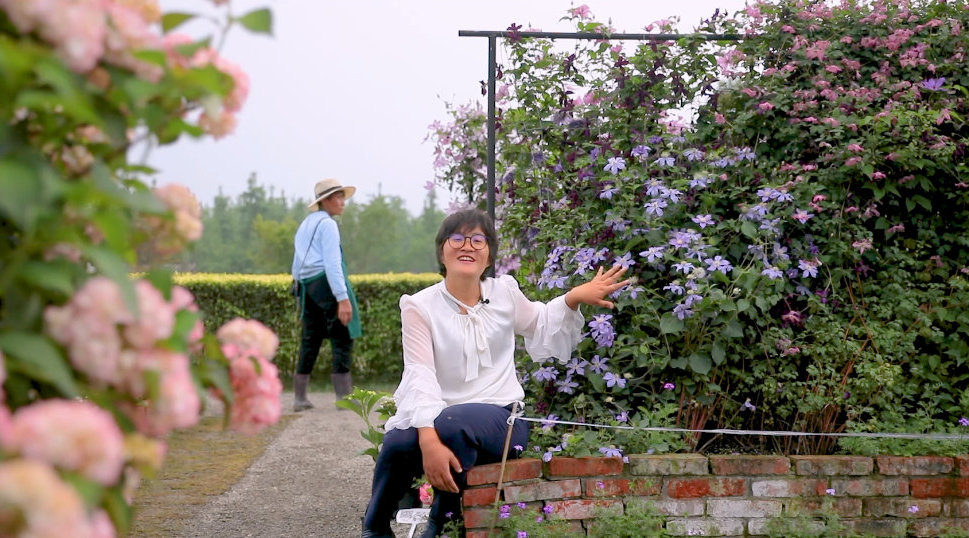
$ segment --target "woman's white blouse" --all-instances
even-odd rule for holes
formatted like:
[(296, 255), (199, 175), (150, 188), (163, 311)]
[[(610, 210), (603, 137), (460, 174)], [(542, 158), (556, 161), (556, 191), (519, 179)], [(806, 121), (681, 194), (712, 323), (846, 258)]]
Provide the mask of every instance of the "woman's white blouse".
[[(482, 303), (473, 306), (463, 305), (447, 291), (443, 281), (400, 299), (404, 369), (401, 381), (394, 395), (398, 412), (385, 424), (385, 429), (433, 426), (434, 420), (445, 407), (463, 403), (486, 403), (504, 406), (523, 399), (524, 392), (517, 376), (514, 363), (515, 335), (524, 336), (526, 350), (534, 361), (554, 357), (567, 361), (580, 340), (584, 321), (581, 313), (568, 307), (562, 295), (546, 304), (526, 299), (514, 277), (506, 275), (496, 278), (488, 278), (481, 282)], [(466, 314), (461, 314), (461, 306), (465, 306)]]

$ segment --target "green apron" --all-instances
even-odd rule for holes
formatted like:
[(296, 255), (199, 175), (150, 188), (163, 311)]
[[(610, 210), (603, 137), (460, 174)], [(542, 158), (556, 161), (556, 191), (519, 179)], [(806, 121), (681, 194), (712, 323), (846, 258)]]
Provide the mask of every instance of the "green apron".
[[(359, 338), (362, 334), (362, 327), (359, 314), (359, 309), (356, 297), (348, 278), (347, 268), (344, 260), (342, 260), (342, 247), (341, 250), (341, 265), (344, 275), (344, 280), (348, 293), (348, 297), (352, 307), (352, 317), (347, 327), (351, 339)], [(325, 277), (325, 271), (319, 274), (309, 278), (300, 280), (300, 318), (301, 320), (305, 311), (306, 289), (307, 284)]]

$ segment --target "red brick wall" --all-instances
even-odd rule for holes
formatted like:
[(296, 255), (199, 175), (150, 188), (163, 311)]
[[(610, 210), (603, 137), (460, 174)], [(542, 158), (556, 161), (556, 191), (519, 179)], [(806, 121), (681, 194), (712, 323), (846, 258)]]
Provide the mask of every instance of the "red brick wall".
[[(628, 464), (617, 458), (553, 458), (548, 464), (532, 458), (507, 462), (500, 502), (552, 507), (557, 516), (571, 521), (574, 529), (588, 528), (597, 510), (620, 513), (628, 506), (645, 505), (666, 518), (666, 530), (673, 535), (700, 535), (709, 536), (764, 535), (771, 519), (815, 514), (819, 516), (815, 523), (823, 528), (824, 522), (820, 515), (826, 496), (831, 498), (827, 509), (836, 512), (849, 531), (877, 536), (937, 536), (947, 529), (969, 533), (969, 456), (952, 457), (766, 456), (710, 456), (678, 454), (657, 456), (643, 455), (628, 456)], [(493, 518), (493, 509), (500, 464), (475, 467), (468, 474), (469, 488), (464, 496), (465, 520), (469, 538), (485, 538)]]

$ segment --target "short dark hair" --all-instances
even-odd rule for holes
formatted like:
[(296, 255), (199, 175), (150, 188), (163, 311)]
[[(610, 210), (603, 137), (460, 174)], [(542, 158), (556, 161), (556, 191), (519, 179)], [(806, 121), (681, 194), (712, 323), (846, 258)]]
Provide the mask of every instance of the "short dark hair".
[(488, 267), (481, 277), (483, 281), (489, 269), (494, 267), (498, 246), (498, 242), (493, 220), (487, 213), (477, 209), (468, 209), (456, 212), (446, 217), (440, 227), (436, 237), (436, 252), (440, 274), (446, 277), (446, 269), (441, 259), (443, 247), (449, 236), (456, 233), (465, 233), (479, 227), (486, 237), (489, 248)]

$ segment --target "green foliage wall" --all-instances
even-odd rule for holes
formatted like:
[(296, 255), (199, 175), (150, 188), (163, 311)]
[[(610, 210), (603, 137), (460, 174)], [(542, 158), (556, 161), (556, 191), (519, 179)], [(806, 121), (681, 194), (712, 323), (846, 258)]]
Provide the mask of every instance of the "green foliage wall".
[[(522, 361), (527, 403), (539, 414), (584, 422), (817, 432), (966, 432), (969, 427), (969, 241), (969, 80), (964, 63), (969, 50), (969, 10), (964, 2), (849, 0), (842, 2), (777, 0), (756, 2), (734, 15), (721, 12), (699, 25), (697, 32), (743, 37), (738, 41), (711, 42), (687, 37), (678, 41), (623, 43), (608, 40), (610, 26), (590, 19), (587, 9), (569, 11), (578, 31), (604, 34), (602, 40), (566, 43), (509, 34), (504, 65), (499, 67), (496, 212), (503, 250), (497, 267), (515, 271), (526, 295), (545, 300), (589, 279), (598, 266), (622, 264), (638, 281), (615, 296), (615, 311), (585, 309), (589, 334), (572, 356), (544, 362)], [(464, 148), (437, 173), (443, 184), (467, 196), (485, 191), (457, 180), (484, 150), (480, 136), (467, 136), (461, 127), (480, 125), (472, 108), (455, 111), (455, 124), (434, 129), (440, 153), (458, 139)], [(709, 433), (688, 438), (690, 448), (818, 453), (862, 447), (830, 437), (723, 440)], [(551, 428), (538, 434), (548, 451), (638, 451), (639, 441), (606, 431), (574, 433)], [(928, 449), (869, 442), (866, 450), (925, 453)], [(655, 22), (656, 31), (675, 32), (673, 20)]]
[[(175, 280), (194, 294), (201, 310), (206, 328), (215, 329), (236, 316), (258, 320), (270, 327), (279, 336), (280, 344), (274, 362), (279, 368), (281, 376), (288, 379), (292, 376), (299, 354), (300, 327), (296, 300), (289, 294), (290, 276), (285, 274), (265, 275), (184, 273), (176, 275)], [(350, 280), (357, 294), (363, 327), (363, 336), (355, 341), (353, 371), (358, 380), (398, 381), (402, 371), (402, 353), (400, 333), (400, 313), (398, 303), (401, 295), (414, 293), (440, 280), (441, 276), (431, 273), (350, 275)], [(324, 342), (313, 375), (315, 379), (325, 379), (330, 371), (330, 352), (328, 342)]]

